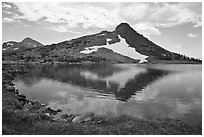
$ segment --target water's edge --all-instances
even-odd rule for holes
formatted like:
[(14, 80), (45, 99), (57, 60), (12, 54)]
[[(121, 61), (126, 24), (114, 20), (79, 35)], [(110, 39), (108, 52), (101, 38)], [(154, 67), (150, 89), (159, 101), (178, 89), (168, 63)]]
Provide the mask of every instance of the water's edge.
[[(108, 121), (101, 119), (93, 119), (99, 122), (90, 122), (82, 123), (82, 125), (67, 122), (68, 120), (66, 122), (59, 120), (54, 120), (53, 122), (52, 116), (56, 111), (51, 110), (47, 113), (51, 114), (48, 116), (42, 111), (44, 110), (38, 111), (29, 111), (25, 109), (26, 102), (30, 103), (33, 105), (32, 109), (35, 109), (39, 107), (44, 105), (34, 102), (36, 101), (27, 100), (25, 96), (18, 93), (21, 91), (16, 90), (13, 86), (12, 80), (18, 76), (24, 73), (20, 70), (14, 70), (9, 66), (3, 66), (2, 75), (2, 83), (3, 81), (2, 88), (3, 88), (2, 99), (3, 104), (2, 111), (3, 111), (2, 116), (2, 124), (3, 134), (57, 134), (55, 133), (62, 134), (201, 134), (202, 130), (201, 125), (190, 125), (186, 123), (180, 121), (168, 119), (166, 120), (144, 120), (134, 119), (122, 116), (118, 118), (109, 119)], [(97, 128), (99, 130), (94, 130)]]

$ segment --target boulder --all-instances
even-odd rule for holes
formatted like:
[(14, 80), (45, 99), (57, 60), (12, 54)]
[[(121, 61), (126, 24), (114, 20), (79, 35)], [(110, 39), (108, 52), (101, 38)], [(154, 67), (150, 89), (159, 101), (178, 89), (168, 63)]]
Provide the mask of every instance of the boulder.
[(15, 84), (11, 82), (10, 85), (12, 86), (16, 85)]
[(67, 114), (63, 114), (59, 117), (66, 119), (66, 118), (70, 116)]
[(27, 97), (23, 94), (19, 94), (18, 96), (24, 98), (25, 98)]
[[(35, 102), (33, 105), (32, 103), (29, 103), (29, 101), (27, 102), (25, 101), (26, 104), (24, 106), (25, 109), (28, 109), (29, 111), (35, 111), (39, 113), (43, 113), (43, 112), (46, 112), (47, 109), (46, 107), (42, 107), (41, 104), (39, 102)], [(25, 99), (26, 100), (26, 99)]]
[(24, 101), (25, 99), (25, 98), (18, 96), (15, 97), (20, 101)]
[(76, 117), (71, 121), (74, 123), (80, 123), (90, 121), (92, 121), (94, 117), (94, 114), (92, 113), (87, 113)]
[(44, 107), (47, 105), (44, 104), (40, 104)]
[(67, 122), (71, 123), (72, 121), (75, 117), (73, 114), (71, 114), (66, 118), (67, 120)]
[(42, 106), (40, 102), (36, 102), (32, 104), (32, 109), (40, 109)]
[(47, 109), (47, 113), (51, 114), (49, 115), (53, 115), (57, 114), (57, 111), (54, 110), (48, 107)]
[(35, 100), (30, 100), (30, 102), (33, 106), (35, 102), (38, 102)]
[(39, 113), (43, 113), (47, 112), (47, 107), (43, 107), (39, 108), (40, 109), (36, 111)]
[(62, 112), (62, 109), (58, 109), (55, 111), (59, 112)]
[(62, 118), (67, 120), (67, 122), (71, 123), (75, 116), (73, 114), (67, 115), (69, 114), (62, 114), (61, 117)]
[(48, 113), (43, 113), (49, 117), (51, 115)]
[(16, 89), (12, 86), (8, 86), (10, 85), (6, 86), (6, 90), (12, 92), (16, 91), (14, 90)]
[(47, 115), (43, 113), (40, 113), (38, 114), (40, 119), (47, 120), (49, 120), (50, 119), (48, 115), (47, 117)]
[(26, 98), (19, 96), (16, 97), (18, 100), (19, 101), (23, 104), (21, 105), (24, 105), (29, 102), (28, 101)]
[(53, 121), (66, 123), (68, 121), (65, 119), (60, 117), (62, 116), (58, 114), (57, 115), (53, 115), (49, 117), (53, 120)]

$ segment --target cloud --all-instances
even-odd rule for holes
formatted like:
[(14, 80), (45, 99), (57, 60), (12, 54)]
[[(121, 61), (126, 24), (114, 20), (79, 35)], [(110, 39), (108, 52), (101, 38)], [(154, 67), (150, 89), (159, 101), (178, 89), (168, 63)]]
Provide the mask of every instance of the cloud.
[(190, 22), (194, 24), (194, 28), (202, 25), (201, 19), (202, 15), (202, 4), (200, 3), (173, 3), (175, 4), (169, 3), (131, 3), (127, 6), (124, 6), (120, 12), (122, 11), (121, 16), (129, 22), (130, 22), (134, 24), (144, 22), (148, 22), (160, 28), (164, 28), (171, 27), (182, 24)]
[[(54, 28), (50, 27), (50, 29), (60, 32), (68, 31), (73, 28), (77, 28), (81, 27), (86, 29), (91, 28), (97, 28), (104, 29), (115, 28), (119, 23), (123, 22), (127, 22), (136, 29), (140, 32), (146, 35), (161, 35), (160, 28), (172, 27), (177, 25), (186, 23), (191, 22), (194, 27), (200, 27), (202, 24), (201, 18), (202, 8), (202, 3), (139, 3), (135, 2), (131, 3), (130, 2), (116, 3), (96, 3), (92, 2), (88, 3), (51, 3), (52, 2), (46, 3), (15, 2), (16, 3), (12, 3), (18, 10), (19, 15), (18, 19), (31, 21), (40, 24), (44, 24), (48, 23), (54, 27), (57, 23), (60, 27)], [(3, 4), (3, 6), (10, 7), (7, 5)], [(66, 25), (63, 28), (62, 25)]]
[(12, 15), (11, 14), (13, 13), (10, 11), (3, 10), (2, 12), (6, 14)]
[(150, 7), (148, 3), (144, 4), (146, 3), (132, 3), (134, 4), (130, 4), (125, 7), (122, 8), (119, 13), (123, 18), (130, 21), (131, 22), (137, 22), (142, 20), (146, 17), (149, 12), (149, 9)]
[[(2, 22), (5, 23), (17, 23), (15, 22), (23, 23), (21, 20), (21, 18), (18, 14), (11, 12), (5, 14), (9, 14), (9, 16), (4, 16), (6, 15), (2, 16)], [(4, 14), (6, 13), (4, 12), (3, 12)]]
[(2, 2), (2, 7), (6, 9), (11, 9), (12, 7), (12, 6), (4, 2), (3, 4)]
[(39, 21), (40, 19), (44, 19), (43, 21), (50, 23), (67, 23), (66, 25), (70, 27), (78, 27), (80, 23), (85, 28), (96, 27), (103, 28), (115, 25), (115, 22), (117, 22), (117, 15), (114, 11), (110, 11), (104, 8), (96, 8), (90, 5), (86, 5), (80, 4), (76, 5), (71, 3), (64, 3), (66, 4), (58, 3), (15, 3), (19, 9), (19, 11), (24, 15), (20, 17), (23, 19), (26, 19), (30, 21)]
[[(197, 13), (195, 12), (190, 8), (188, 3), (181, 3), (174, 5), (176, 4), (170, 4), (164, 3), (163, 6), (162, 6), (153, 12), (151, 16), (152, 16), (152, 19), (157, 21), (158, 28), (159, 27), (171, 27), (176, 25), (183, 24), (189, 22), (191, 22), (195, 24), (199, 24), (201, 22), (200, 17), (201, 19), (201, 13)], [(192, 5), (194, 5), (198, 8), (202, 8), (198, 6), (200, 5), (195, 5), (193, 2)]]
[(79, 34), (80, 32), (69, 30), (70, 29), (65, 26), (50, 26), (46, 28), (59, 32), (67, 32), (72, 33)]
[(182, 46), (178, 44), (174, 46), (176, 49), (181, 49), (182, 47)]
[(188, 33), (187, 32), (187, 36), (191, 38), (194, 38), (198, 36), (196, 34)]
[(2, 19), (2, 22), (7, 23), (15, 22), (15, 20), (14, 19), (5, 17), (5, 18)]
[(158, 28), (156, 28), (153, 24), (145, 22), (141, 22), (143, 23), (138, 23), (134, 25), (133, 26), (134, 29), (141, 34), (149, 36), (150, 35), (160, 35), (161, 33)]

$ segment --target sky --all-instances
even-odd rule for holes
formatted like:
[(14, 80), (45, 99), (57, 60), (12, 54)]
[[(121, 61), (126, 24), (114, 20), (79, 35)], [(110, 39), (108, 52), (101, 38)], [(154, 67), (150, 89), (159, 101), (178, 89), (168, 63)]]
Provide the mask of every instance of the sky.
[(2, 2), (2, 42), (11, 41), (22, 41), (24, 38), (29, 37), (38, 41), (46, 45), (56, 43), (78, 37), (91, 34), (98, 33), (105, 30), (112, 31), (116, 28), (116, 26), (123, 22), (127, 23), (139, 33), (143, 35), (156, 44), (168, 50), (186, 55), (191, 57), (202, 58), (202, 2), (195, 2), (191, 3), (189, 2), (179, 3), (173, 2), (169, 3), (159, 2), (105, 2), (61, 2), (57, 3), (45, 2), (44, 3), (38, 2), (34, 3), (28, 2)]

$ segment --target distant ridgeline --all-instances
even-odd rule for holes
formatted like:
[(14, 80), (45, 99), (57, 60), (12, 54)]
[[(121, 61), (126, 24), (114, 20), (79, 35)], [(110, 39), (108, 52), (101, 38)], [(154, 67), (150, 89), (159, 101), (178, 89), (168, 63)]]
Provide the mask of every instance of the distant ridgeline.
[(122, 23), (117, 26), (115, 30), (111, 32), (107, 31), (103, 31), (97, 34), (89, 35), (66, 41), (60, 42), (56, 44), (44, 45), (30, 38), (26, 38), (20, 42), (11, 41), (3, 43), (2, 48), (3, 61), (8, 61), (31, 62), (43, 63), (52, 62), (62, 62), (85, 63), (99, 62), (102, 63), (147, 63), (145, 62), (154, 63), (163, 63), (167, 62), (178, 63), (199, 63), (203, 62), (199, 59), (191, 58), (184, 55), (178, 54), (167, 50), (157, 45), (140, 34), (138, 33), (126, 23)]

